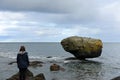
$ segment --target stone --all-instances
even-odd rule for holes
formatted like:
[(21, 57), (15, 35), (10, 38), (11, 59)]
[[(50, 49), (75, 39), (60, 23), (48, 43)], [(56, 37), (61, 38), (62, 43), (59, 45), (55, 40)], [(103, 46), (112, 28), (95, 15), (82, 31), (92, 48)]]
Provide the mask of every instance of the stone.
[(34, 80), (46, 80), (44, 74), (42, 73), (39, 74), (34, 77)]
[[(19, 72), (9, 78), (5, 80), (19, 80)], [(32, 78), (33, 77), (33, 73), (29, 70), (27, 70), (26, 75), (27, 80), (31, 80), (28, 78)]]
[(8, 63), (8, 65), (12, 65), (14, 63), (18, 63), (15, 61), (11, 61), (13, 62)]
[[(43, 65), (42, 66), (43, 62), (41, 61), (30, 61), (30, 63), (29, 67), (42, 67)], [(11, 65), (18, 62), (14, 61), (11, 61), (13, 62), (8, 63), (8, 65)]]
[(67, 57), (69, 58), (65, 58), (65, 60), (79, 60), (75, 57)]
[(120, 80), (120, 76), (116, 77), (110, 80)]
[(103, 44), (101, 40), (100, 39), (96, 39), (85, 37), (71, 36), (73, 37), (70, 37), (66, 38), (61, 41), (61, 44), (65, 51), (70, 52), (72, 54), (78, 59), (92, 58), (99, 57), (101, 55)]
[(56, 64), (52, 64), (50, 67), (50, 71), (59, 71), (60, 70), (60, 66)]
[(52, 58), (52, 56), (48, 56), (47, 58)]
[(33, 61), (29, 63), (31, 64), (28, 66), (37, 67), (39, 66), (40, 67), (44, 66), (42, 64), (44, 63), (40, 61)]

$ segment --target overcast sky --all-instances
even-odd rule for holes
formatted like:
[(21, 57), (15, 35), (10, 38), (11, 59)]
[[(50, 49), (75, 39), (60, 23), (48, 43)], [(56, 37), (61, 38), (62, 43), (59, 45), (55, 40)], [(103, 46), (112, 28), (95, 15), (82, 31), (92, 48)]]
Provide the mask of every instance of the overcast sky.
[(70, 36), (78, 36), (96, 38), (100, 39), (104, 42), (120, 42), (120, 0), (0, 0), (0, 42), (59, 42), (63, 39)]

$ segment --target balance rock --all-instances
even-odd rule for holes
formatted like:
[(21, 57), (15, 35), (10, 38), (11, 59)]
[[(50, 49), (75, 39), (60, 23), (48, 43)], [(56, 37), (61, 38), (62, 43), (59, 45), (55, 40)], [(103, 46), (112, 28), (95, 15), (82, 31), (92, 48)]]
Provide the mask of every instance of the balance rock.
[(73, 37), (70, 37), (66, 38), (61, 41), (61, 44), (65, 51), (69, 52), (75, 56), (75, 57), (79, 59), (92, 58), (99, 57), (100, 56), (102, 51), (102, 47), (103, 45), (101, 40), (100, 39), (96, 39), (85, 37), (71, 36)]

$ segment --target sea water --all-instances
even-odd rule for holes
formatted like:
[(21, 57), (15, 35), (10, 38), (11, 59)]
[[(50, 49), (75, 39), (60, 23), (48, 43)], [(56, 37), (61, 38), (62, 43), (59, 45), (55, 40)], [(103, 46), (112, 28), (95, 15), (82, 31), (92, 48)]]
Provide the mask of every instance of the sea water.
[[(9, 77), (18, 72), (17, 64), (9, 65), (8, 64), (9, 62), (14, 61), (16, 60), (16, 56), (19, 50), (20, 46), (24, 45), (26, 48), (26, 50), (28, 53), (30, 60), (36, 60), (43, 61), (44, 63), (43, 67), (38, 67), (34, 68), (30, 67), (29, 68), (34, 74), (35, 75), (42, 73), (45, 75), (46, 80), (109, 80), (115, 77), (120, 76), (120, 43), (103, 43), (103, 47), (101, 56), (97, 58), (87, 59), (86, 61), (76, 60), (65, 60), (65, 58), (72, 57), (73, 57), (73, 55), (65, 51), (64, 50), (61, 45), (60, 43), (41, 42), (36, 42), (22, 43), (18, 42), (20, 43), (0, 43), (0, 80), (5, 80)], [(63, 71), (51, 72), (49, 69), (49, 68), (52, 63), (56, 63), (58, 64), (66, 70)]]

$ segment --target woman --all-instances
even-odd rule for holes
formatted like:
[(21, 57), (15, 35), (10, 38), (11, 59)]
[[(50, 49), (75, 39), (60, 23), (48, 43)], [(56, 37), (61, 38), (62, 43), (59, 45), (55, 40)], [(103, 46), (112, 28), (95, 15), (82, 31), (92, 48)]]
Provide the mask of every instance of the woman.
[(26, 76), (26, 72), (29, 65), (29, 61), (28, 54), (26, 51), (24, 46), (21, 46), (18, 54), (17, 55), (17, 63), (19, 70), (19, 80), (25, 80)]

